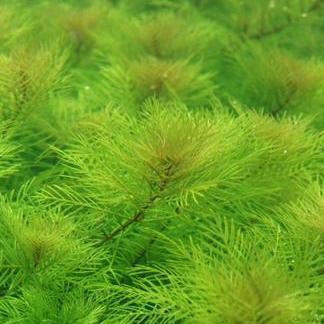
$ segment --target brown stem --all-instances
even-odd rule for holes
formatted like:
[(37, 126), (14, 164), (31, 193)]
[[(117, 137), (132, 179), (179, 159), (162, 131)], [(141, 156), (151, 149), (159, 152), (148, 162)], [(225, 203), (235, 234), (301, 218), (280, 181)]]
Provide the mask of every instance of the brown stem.
[[(154, 236), (155, 237), (151, 237), (148, 242), (146, 247), (142, 249), (132, 263), (132, 267), (135, 267), (142, 259), (155, 242), (156, 242), (157, 238)], [(159, 232), (161, 233), (167, 229), (169, 224), (170, 224), (170, 219), (167, 223), (162, 225)], [(182, 213), (181, 212), (180, 208), (178, 206), (175, 211), (178, 214)]]
[(42, 258), (44, 253), (44, 249), (43, 246), (37, 244), (34, 248), (33, 259), (34, 257), (34, 264), (35, 268), (38, 268), (39, 264), (40, 266), (41, 260)]
[[(147, 246), (141, 250), (135, 258), (132, 263), (132, 267), (135, 267), (144, 257), (152, 245), (156, 242), (157, 238), (154, 236), (155, 237), (151, 237), (147, 243)], [(160, 233), (164, 231), (167, 227), (167, 225), (162, 225), (160, 229)]]
[(29, 100), (29, 96), (28, 89), (29, 79), (27, 74), (23, 67), (18, 72), (18, 80), (17, 84), (18, 94), (17, 92), (15, 96), (16, 102), (16, 115), (18, 115), (22, 109), (25, 103), (26, 104)]
[[(144, 257), (150, 247), (155, 243), (156, 239), (155, 237), (154, 237), (150, 239), (147, 244), (147, 247), (142, 249), (138, 255), (136, 256), (131, 265), (133, 267), (135, 267)], [(162, 227), (161, 232), (163, 232), (164, 228), (163, 229)]]
[(103, 243), (111, 240), (116, 236), (122, 232), (134, 223), (139, 221), (143, 219), (145, 213), (154, 203), (159, 197), (158, 193), (157, 195), (152, 196), (144, 206), (135, 212), (135, 214), (125, 222), (115, 229), (109, 234), (104, 237), (103, 242)]
[(139, 209), (137, 210), (133, 216), (116, 228), (109, 234), (104, 236), (104, 237), (101, 242), (102, 244), (113, 239), (119, 234), (121, 233), (134, 223), (141, 221), (144, 217), (147, 210), (149, 210), (160, 197), (161, 195), (166, 189), (170, 181), (170, 178), (174, 172), (174, 168), (172, 164), (171, 164), (166, 168), (163, 179), (160, 182), (158, 188), (158, 192), (150, 197), (146, 203)]

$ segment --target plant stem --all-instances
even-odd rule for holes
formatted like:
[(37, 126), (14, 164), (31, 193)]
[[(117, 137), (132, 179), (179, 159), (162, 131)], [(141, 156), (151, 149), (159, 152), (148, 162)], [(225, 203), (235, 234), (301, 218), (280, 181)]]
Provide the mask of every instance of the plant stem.
[[(155, 237), (151, 237), (147, 243), (146, 247), (141, 250), (135, 258), (132, 263), (132, 267), (134, 267), (141, 261), (152, 245), (156, 242), (157, 238), (154, 236)], [(162, 225), (160, 229), (160, 233), (164, 231), (167, 227), (167, 225)]]
[[(151, 237), (147, 243), (146, 247), (142, 249), (139, 253), (135, 258), (132, 263), (132, 267), (134, 267), (142, 260), (145, 255), (156, 241), (157, 239), (156, 235), (155, 237)], [(171, 222), (170, 218), (166, 223), (161, 226), (159, 232), (161, 233), (166, 230), (169, 226)], [(178, 215), (182, 212), (181, 211), (179, 207), (177, 207), (175, 211)]]
[(127, 220), (118, 227), (113, 230), (110, 234), (104, 236), (104, 237), (101, 242), (102, 244), (108, 241), (110, 241), (114, 239), (114, 238), (125, 230), (130, 226), (135, 223), (141, 221), (144, 217), (147, 210), (149, 210), (160, 197), (161, 195), (166, 189), (170, 181), (170, 177), (172, 176), (173, 172), (173, 167), (171, 163), (166, 170), (163, 179), (159, 184), (158, 188), (159, 188), (157, 193), (151, 196), (145, 204), (133, 214), (133, 216)]
[(150, 198), (144, 206), (135, 212), (135, 214), (125, 222), (115, 229), (109, 234), (104, 237), (103, 242), (106, 242), (111, 240), (116, 236), (122, 232), (134, 223), (139, 221), (143, 219), (145, 213), (154, 203), (159, 197), (158, 193), (155, 195), (150, 197)]

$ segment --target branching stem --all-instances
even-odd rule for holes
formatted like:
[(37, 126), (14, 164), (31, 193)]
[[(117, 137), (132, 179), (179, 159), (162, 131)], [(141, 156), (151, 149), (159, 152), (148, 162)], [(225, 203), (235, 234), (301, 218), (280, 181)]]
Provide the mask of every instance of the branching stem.
[[(134, 259), (132, 263), (132, 267), (135, 267), (144, 257), (147, 253), (151, 247), (156, 241), (157, 240), (156, 236), (152, 236), (147, 243), (146, 247), (142, 249)], [(164, 225), (160, 227), (160, 233), (164, 231), (167, 227), (167, 224)]]
[(141, 221), (144, 217), (145, 212), (152, 207), (152, 206), (159, 197), (158, 193), (155, 195), (151, 196), (149, 200), (147, 202), (143, 207), (136, 211), (134, 215), (115, 229), (109, 234), (104, 237), (103, 242), (111, 241), (112, 239), (125, 230), (131, 225), (136, 222), (137, 222)]
[(161, 195), (167, 188), (174, 169), (172, 164), (171, 163), (165, 171), (163, 179), (160, 182), (158, 188), (158, 192), (150, 197), (146, 203), (139, 209), (134, 213), (132, 217), (127, 220), (119, 226), (113, 230), (110, 234), (104, 236), (102, 240), (102, 244), (109, 241), (113, 240), (116, 236), (123, 232), (130, 226), (135, 223), (140, 221), (144, 218), (145, 214), (154, 204), (161, 196)]

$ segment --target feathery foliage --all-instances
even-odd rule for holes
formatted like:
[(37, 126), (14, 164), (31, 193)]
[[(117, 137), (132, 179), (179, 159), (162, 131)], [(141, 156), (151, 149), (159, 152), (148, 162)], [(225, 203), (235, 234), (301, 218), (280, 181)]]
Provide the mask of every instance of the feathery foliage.
[(100, 324), (122, 323), (263, 324), (302, 323), (321, 324), (324, 320), (324, 201), (323, 197), (324, 165), (324, 94), (323, 29), (324, 2), (320, 0), (248, 0), (186, 0), (174, 1), (156, 0), (36, 1), (14, 0), (0, 4), (0, 323)]

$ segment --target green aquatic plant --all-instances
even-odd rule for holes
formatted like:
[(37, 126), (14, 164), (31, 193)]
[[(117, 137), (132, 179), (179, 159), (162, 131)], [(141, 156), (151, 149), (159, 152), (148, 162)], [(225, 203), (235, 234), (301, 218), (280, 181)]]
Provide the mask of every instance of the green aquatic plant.
[(104, 70), (104, 82), (102, 83), (101, 90), (106, 99), (106, 101), (133, 111), (138, 111), (141, 105), (148, 99), (158, 98), (163, 101), (168, 102), (175, 101), (186, 104), (191, 107), (207, 105), (209, 100), (212, 98), (215, 86), (212, 82), (211, 77), (208, 73), (202, 73), (201, 68), (197, 65), (192, 65), (185, 61), (166, 61), (153, 58), (147, 58), (139, 61), (129, 62), (121, 66), (110, 67)]
[(324, 95), (323, 44), (322, 40), (324, 4), (322, 0), (286, 1), (133, 0), (59, 1), (55, 2), (15, 0), (0, 3), (0, 323), (102, 324), (139, 323), (245, 324), (320, 323), (324, 322), (324, 229), (323, 170), (324, 161), (323, 104)]

